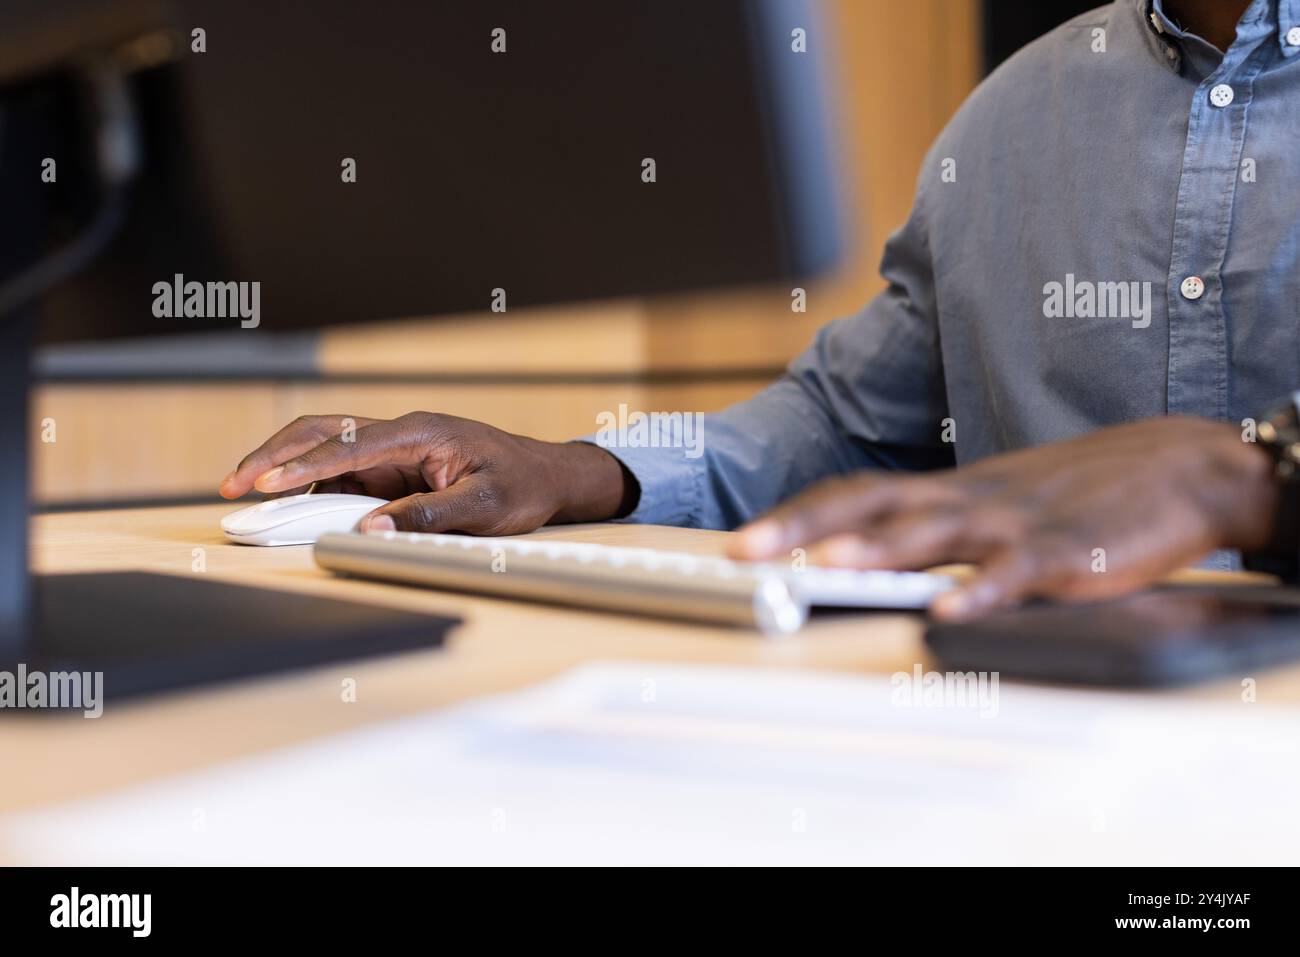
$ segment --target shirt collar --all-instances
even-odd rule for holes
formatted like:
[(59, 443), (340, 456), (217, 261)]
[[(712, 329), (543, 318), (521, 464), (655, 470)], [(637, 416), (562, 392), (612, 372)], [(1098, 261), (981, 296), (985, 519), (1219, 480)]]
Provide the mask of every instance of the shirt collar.
[[(1289, 39), (1300, 40), (1300, 33), (1291, 33), (1300, 30), (1300, 0), (1254, 0), (1239, 20), (1239, 27), (1253, 27), (1258, 30), (1262, 28), (1275, 35), (1281, 54), (1285, 57), (1300, 55), (1300, 43), (1290, 43)], [(1186, 36), (1164, 12), (1162, 0), (1135, 0), (1141, 19), (1149, 37), (1153, 40), (1159, 54), (1168, 67), (1176, 72), (1180, 70), (1184, 53), (1180, 45)]]

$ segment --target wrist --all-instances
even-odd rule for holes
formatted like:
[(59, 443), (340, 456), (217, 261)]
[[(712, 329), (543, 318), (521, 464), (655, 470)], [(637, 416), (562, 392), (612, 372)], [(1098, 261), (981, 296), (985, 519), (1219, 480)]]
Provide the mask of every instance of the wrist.
[(1288, 579), (1294, 578), (1300, 564), (1300, 406), (1300, 393), (1295, 393), (1276, 403), (1261, 416), (1256, 424), (1255, 447), (1267, 458), (1274, 495), (1269, 534), (1264, 541), (1248, 549), (1247, 560), (1248, 567), (1269, 571)]
[(1230, 478), (1224, 493), (1223, 546), (1249, 551), (1265, 549), (1275, 537), (1282, 496), (1281, 486), (1276, 474), (1276, 461), (1266, 447), (1244, 438), (1240, 430), (1231, 425), (1225, 426), (1224, 459), (1225, 472)]
[(552, 485), (555, 490), (558, 507), (550, 523), (565, 523), (605, 521), (623, 517), (633, 510), (639, 497), (639, 488), (635, 479), (619, 459), (607, 451), (589, 442), (574, 441), (559, 443), (546, 443)]

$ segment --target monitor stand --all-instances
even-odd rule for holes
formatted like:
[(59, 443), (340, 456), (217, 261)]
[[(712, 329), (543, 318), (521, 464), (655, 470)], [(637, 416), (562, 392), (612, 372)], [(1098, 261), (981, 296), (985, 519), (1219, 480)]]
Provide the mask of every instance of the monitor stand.
[[(0, 320), (0, 434), (6, 454), (0, 472), (0, 672), (27, 676), (77, 672), (102, 675), (102, 698), (110, 702), (131, 696), (440, 645), (455, 620), (338, 600), (231, 584), (207, 578), (202, 572), (191, 575), (157, 574), (143, 571), (31, 576), (28, 570), (29, 403), (31, 322), (10, 317)], [(19, 708), (0, 699), (0, 714), (52, 713), (50, 708)], [(59, 441), (75, 440), (65, 433), (56, 435)]]

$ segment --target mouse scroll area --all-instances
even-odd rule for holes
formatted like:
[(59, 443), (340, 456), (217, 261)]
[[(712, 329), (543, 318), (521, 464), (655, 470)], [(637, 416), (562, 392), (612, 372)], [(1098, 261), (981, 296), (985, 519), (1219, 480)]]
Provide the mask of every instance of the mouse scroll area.
[(353, 530), (362, 517), (388, 501), (383, 499), (360, 495), (336, 494), (306, 494), (268, 500), (243, 508), (224, 517), (221, 522), (222, 530), (232, 542), (251, 545), (274, 546), (311, 544), (321, 535), (331, 532), (345, 532)]

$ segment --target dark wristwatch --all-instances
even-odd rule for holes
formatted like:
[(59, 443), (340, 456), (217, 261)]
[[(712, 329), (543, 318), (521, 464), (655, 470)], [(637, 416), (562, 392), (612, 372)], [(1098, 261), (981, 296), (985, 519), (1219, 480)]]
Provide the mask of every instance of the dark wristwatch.
[(1256, 422), (1256, 442), (1270, 455), (1274, 463), (1274, 475), (1279, 487), (1278, 508), (1274, 523), (1274, 535), (1269, 545), (1261, 551), (1245, 556), (1248, 568), (1272, 573), (1291, 581), (1300, 577), (1300, 392), (1296, 392), (1272, 407)]
[(1300, 391), (1272, 407), (1258, 423), (1256, 429), (1257, 440), (1271, 455), (1275, 464), (1275, 474), (1279, 481), (1288, 484), (1300, 482)]

